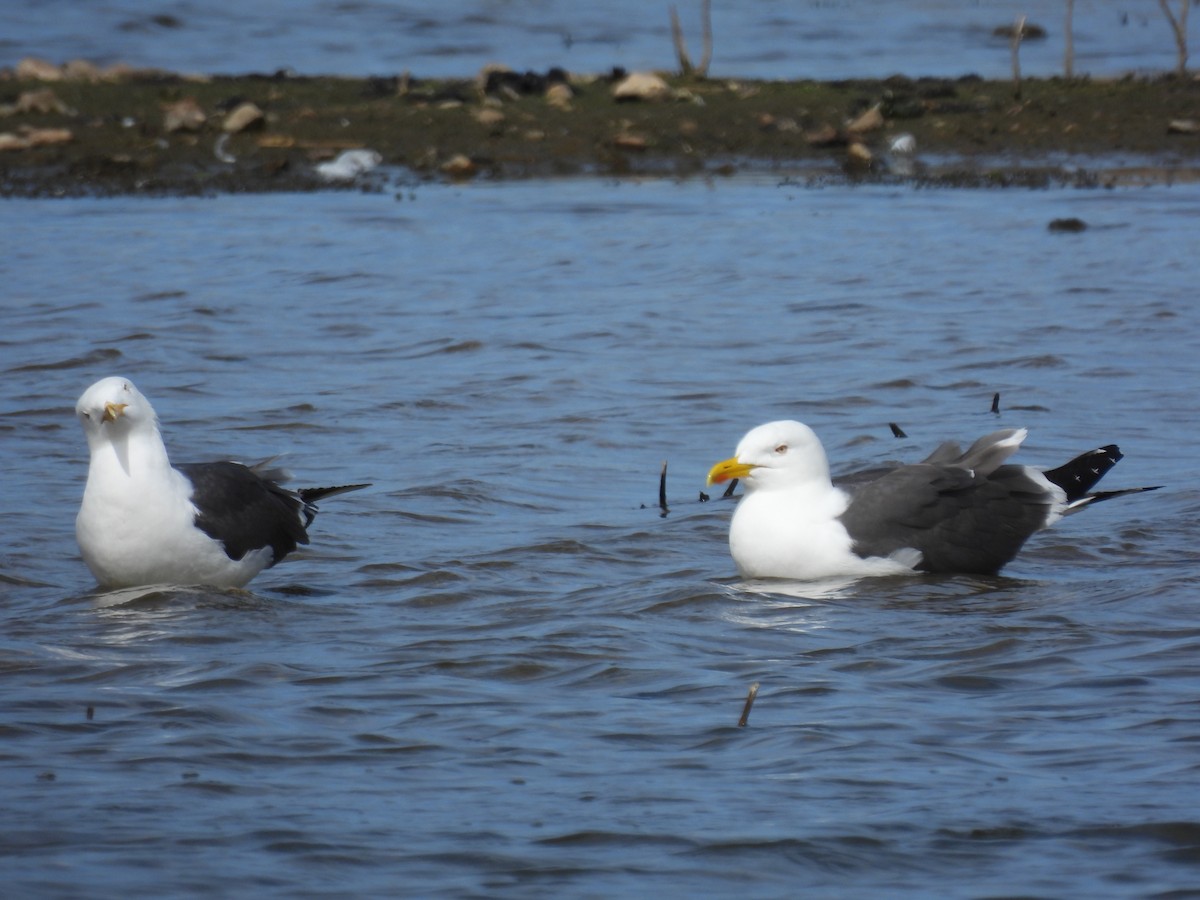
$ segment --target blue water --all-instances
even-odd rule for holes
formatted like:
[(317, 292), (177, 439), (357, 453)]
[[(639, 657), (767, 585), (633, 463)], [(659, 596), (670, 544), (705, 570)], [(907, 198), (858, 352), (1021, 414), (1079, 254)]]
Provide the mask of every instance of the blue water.
[[(72, 0), (14, 0), (6, 5), (4, 34), (0, 35), (0, 65), (12, 65), (29, 54), (57, 61), (82, 58), (106, 65), (118, 61), (188, 73), (237, 73), (291, 70), (302, 74), (391, 75), (406, 71), (417, 77), (472, 77), (485, 63), (500, 62), (520, 70), (560, 66), (576, 72), (676, 68), (667, 5), (619, 0), (594, 5), (570, 0), (459, 0), (437, 4), (375, 0), (264, 0), (253, 3), (142, 2), (126, 0), (81, 4)], [(974, 0), (968, 4), (954, 0), (762, 0), (751, 5), (713, 2), (711, 75), (720, 77), (787, 78), (885, 77), (896, 74), (954, 77), (974, 73), (991, 78), (1008, 78), (1012, 69), (1009, 43), (992, 33), (1023, 15), (1046, 30), (1046, 39), (1025, 41), (1019, 57), (1025, 77), (1062, 75), (1064, 68), (1065, 4), (1059, 0)], [(1132, 71), (1153, 73), (1173, 70), (1176, 62), (1172, 28), (1156, 3), (1127, 0), (1077, 0), (1073, 20), (1076, 74), (1109, 77)], [(693, 63), (703, 58), (700, 2), (675, 3)]]
[[(6, 202), (0, 205), (4, 402), (0, 407), (0, 467), (5, 473), (0, 626), (0, 864), (12, 896), (643, 896), (1189, 896), (1200, 882), (1196, 796), (1197, 569), (1194, 393), (1200, 366), (1194, 238), (1200, 187), (985, 192), (842, 186), (811, 190), (768, 178), (563, 182), (421, 187), (399, 193)], [(886, 578), (823, 595), (750, 591), (738, 583), (724, 542), (731, 502), (697, 502), (704, 474), (753, 424), (799, 416), (819, 431), (837, 470), (925, 454), (940, 441), (1021, 424), (1032, 432), (1018, 459), (1052, 466), (1099, 443), (1118, 442), (1127, 455), (1105, 483), (1167, 487), (1093, 508), (1036, 537), (1001, 578)], [(284, 457), (301, 485), (372, 481), (373, 489), (324, 502), (310, 546), (239, 592), (173, 591), (138, 597), (97, 595), (72, 541), (87, 452), (71, 408), (88, 383), (113, 372), (131, 376), (155, 404), (175, 459)], [(1070, 215), (1089, 223), (1083, 234), (1050, 234), (1047, 222)], [(669, 515), (656, 508), (661, 463), (668, 461)], [(749, 686), (762, 685), (745, 728), (736, 727)]]

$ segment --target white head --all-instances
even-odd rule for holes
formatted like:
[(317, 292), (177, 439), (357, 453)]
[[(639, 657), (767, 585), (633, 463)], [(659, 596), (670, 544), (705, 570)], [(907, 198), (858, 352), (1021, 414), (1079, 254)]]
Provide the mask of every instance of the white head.
[(760, 425), (747, 433), (739, 443), (734, 457), (716, 464), (710, 471), (707, 482), (711, 485), (735, 478), (743, 480), (747, 490), (766, 487), (790, 487), (815, 486), (827, 488), (831, 485), (827, 458), (823, 446), (811, 428), (797, 421), (783, 420)]
[(150, 430), (157, 431), (157, 417), (153, 408), (148, 401), (127, 378), (113, 376), (102, 379), (89, 387), (80, 397), (76, 406), (76, 414), (80, 421), (91, 448), (102, 442), (114, 442), (135, 432)]

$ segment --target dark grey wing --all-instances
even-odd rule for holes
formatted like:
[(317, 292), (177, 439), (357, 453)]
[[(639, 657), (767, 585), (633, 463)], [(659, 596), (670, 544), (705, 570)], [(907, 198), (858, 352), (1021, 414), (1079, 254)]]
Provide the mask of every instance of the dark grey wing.
[(847, 492), (852, 494), (859, 490), (863, 485), (873, 482), (904, 466), (904, 464), (892, 463), (841, 474), (834, 476), (832, 480), (835, 486)]
[(903, 548), (914, 548), (923, 554), (920, 568), (927, 571), (992, 574), (1012, 559), (1030, 535), (1046, 525), (1055, 499), (1046, 486), (1031, 478), (1024, 466), (1003, 465), (985, 477), (957, 467), (923, 464), (900, 467), (854, 489), (849, 507), (839, 519), (855, 542), (854, 551), (861, 556), (884, 556)]
[(222, 542), (226, 554), (233, 560), (241, 560), (247, 552), (270, 546), (273, 554), (270, 566), (280, 561), (300, 544), (308, 544), (306, 528), (300, 516), (307, 513), (306, 505), (299, 495), (287, 490), (242, 464), (227, 462), (181, 464), (176, 467), (193, 483), (192, 503), (197, 507), (196, 526), (214, 539)]

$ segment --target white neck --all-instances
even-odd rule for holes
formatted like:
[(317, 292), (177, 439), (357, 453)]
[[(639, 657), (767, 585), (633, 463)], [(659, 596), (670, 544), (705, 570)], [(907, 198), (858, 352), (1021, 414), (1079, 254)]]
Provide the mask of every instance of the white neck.
[(89, 479), (102, 473), (115, 484), (132, 482), (137, 483), (154, 482), (169, 478), (172, 470), (165, 446), (156, 425), (150, 423), (139, 428), (108, 435), (97, 433), (88, 433), (90, 454)]
[(736, 507), (730, 529), (730, 549), (742, 575), (746, 577), (786, 577), (802, 579), (822, 578), (831, 573), (824, 570), (828, 560), (844, 560), (851, 555), (851, 540), (837, 519), (847, 506), (846, 494), (832, 486), (811, 483), (786, 489), (749, 490)]

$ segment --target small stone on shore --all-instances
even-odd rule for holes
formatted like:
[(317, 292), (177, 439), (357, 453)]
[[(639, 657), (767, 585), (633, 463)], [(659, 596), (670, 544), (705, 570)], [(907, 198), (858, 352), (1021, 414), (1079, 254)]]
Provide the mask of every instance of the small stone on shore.
[(614, 99), (619, 102), (640, 101), (658, 101), (670, 98), (671, 90), (666, 81), (656, 74), (647, 72), (635, 72), (628, 75), (614, 86), (612, 91)]
[(229, 113), (222, 126), (222, 130), (228, 133), (238, 133), (256, 127), (262, 127), (265, 123), (265, 114), (257, 105), (251, 102), (245, 102), (240, 104)]
[(163, 128), (168, 133), (183, 131), (192, 132), (199, 131), (205, 124), (207, 117), (203, 110), (195, 99), (189, 97), (165, 106)]
[(466, 179), (472, 177), (477, 171), (477, 166), (466, 154), (455, 154), (440, 166), (441, 171), (452, 178), (459, 179)]

